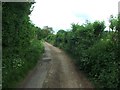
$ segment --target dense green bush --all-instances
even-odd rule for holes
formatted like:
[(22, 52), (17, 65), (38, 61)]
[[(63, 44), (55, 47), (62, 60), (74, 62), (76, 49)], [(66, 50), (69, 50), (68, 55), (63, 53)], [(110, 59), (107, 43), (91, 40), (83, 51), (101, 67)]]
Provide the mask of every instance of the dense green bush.
[(118, 52), (119, 48), (119, 32), (120, 28), (119, 27), (120, 25), (119, 20), (117, 20), (113, 19), (118, 22), (117, 23), (115, 27), (116, 27), (114, 31), (104, 31), (105, 27), (104, 22), (94, 21), (96, 22), (91, 23), (89, 22), (85, 24), (81, 25), (76, 24), (72, 24), (72, 29), (71, 31), (67, 31), (61, 30), (57, 32), (53, 45), (57, 46), (63, 49), (69, 53), (76, 59), (75, 63), (77, 64), (78, 68), (84, 71), (93, 82), (95, 86), (95, 87), (104, 88), (119, 88), (120, 84), (120, 77), (119, 79), (120, 73), (120, 60)]
[(23, 79), (30, 69), (32, 69), (35, 65), (39, 59), (42, 54), (44, 50), (43, 44), (39, 36), (39, 39), (38, 36), (38, 32), (40, 32), (40, 28), (36, 27), (31, 23), (30, 24), (30, 19), (28, 15), (31, 13), (31, 9), (30, 11), (31, 5), (34, 3), (26, 2), (7, 2), (2, 4), (3, 11), (2, 12), (3, 19), (2, 20), (2, 40), (3, 38), (2, 47), (3, 47), (2, 54), (2, 87), (5, 88), (15, 87), (19, 81)]
[(45, 38), (46, 41), (52, 43), (50, 44), (54, 44), (55, 40), (55, 35), (54, 34), (52, 35), (53, 34), (49, 35)]
[[(98, 83), (100, 84), (95, 86), (99, 87), (104, 87), (108, 88), (107, 87), (111, 88), (118, 87), (119, 80), (118, 79), (119, 75), (118, 77), (118, 62), (120, 62), (116, 60), (115, 55), (115, 48), (113, 42), (109, 41), (111, 40), (107, 41), (104, 40), (100, 41), (91, 47), (86, 51), (86, 57), (83, 58), (85, 64), (85, 67), (83, 67), (83, 70), (87, 71), (88, 74), (89, 72), (89, 76), (93, 78), (97, 83)], [(81, 67), (84, 66), (84, 65), (81, 65)]]

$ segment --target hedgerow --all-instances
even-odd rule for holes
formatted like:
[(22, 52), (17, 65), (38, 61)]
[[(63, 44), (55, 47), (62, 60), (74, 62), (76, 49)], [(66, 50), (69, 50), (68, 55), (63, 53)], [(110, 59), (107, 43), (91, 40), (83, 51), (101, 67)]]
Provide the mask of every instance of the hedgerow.
[[(119, 35), (120, 27), (120, 21), (117, 17), (117, 19), (112, 19), (116, 22), (115, 23), (116, 26), (111, 27), (111, 24), (110, 27), (113, 30), (111, 31), (106, 31), (104, 30), (105, 28), (104, 22), (96, 21), (92, 23), (88, 22), (88, 23), (82, 25), (76, 24), (72, 24), (72, 29), (69, 31), (60, 30), (58, 31), (54, 40), (54, 44), (52, 40), (53, 45), (54, 45), (63, 49), (75, 58), (75, 62), (79, 69), (85, 72), (89, 78), (94, 84), (96, 88), (120, 88), (120, 77), (119, 79), (120, 73), (120, 60), (118, 52), (119, 52), (119, 39), (120, 33)], [(51, 42), (50, 40), (49, 42)]]
[(32, 12), (31, 11), (30, 9), (33, 3), (29, 2), (4, 2), (2, 5), (2, 26), (2, 47), (3, 48), (2, 53), (2, 88), (8, 88), (17, 87), (17, 84), (26, 76), (30, 69), (31, 69), (35, 66), (37, 62), (40, 58), (44, 50), (44, 48), (42, 40), (41, 41), (40, 36), (38, 39), (38, 32), (41, 32), (39, 28), (33, 25), (30, 21), (30, 19), (28, 15)]

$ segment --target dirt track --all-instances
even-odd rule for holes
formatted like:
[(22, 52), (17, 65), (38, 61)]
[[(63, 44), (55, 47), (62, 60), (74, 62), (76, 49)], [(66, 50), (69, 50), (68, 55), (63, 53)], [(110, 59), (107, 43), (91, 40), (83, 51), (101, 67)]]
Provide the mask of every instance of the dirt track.
[(39, 61), (35, 68), (31, 71), (27, 77), (22, 83), (20, 86), (22, 88), (93, 88), (93, 86), (90, 82), (85, 76), (84, 74), (77, 70), (70, 57), (63, 51), (58, 48), (55, 47), (50, 44), (45, 42), (45, 52), (43, 56), (42, 60)]

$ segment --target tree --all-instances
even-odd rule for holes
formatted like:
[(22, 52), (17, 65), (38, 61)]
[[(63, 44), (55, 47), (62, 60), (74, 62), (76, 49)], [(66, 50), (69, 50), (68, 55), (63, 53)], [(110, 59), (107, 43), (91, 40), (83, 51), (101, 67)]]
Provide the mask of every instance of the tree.
[(117, 23), (117, 18), (115, 17), (112, 16), (114, 15), (111, 15), (109, 21), (110, 23), (109, 28), (113, 29), (112, 30), (112, 31), (116, 29)]
[(103, 22), (95, 21), (93, 24), (94, 31), (94, 35), (97, 37), (99, 37), (102, 33), (104, 30), (106, 26), (105, 25), (103, 20)]
[(73, 26), (71, 27), (73, 32), (75, 32), (78, 28), (79, 30), (79, 24), (77, 23), (78, 24), (72, 23), (71, 25)]
[(30, 20), (29, 16), (28, 16), (31, 12), (30, 8), (33, 3), (31, 2), (6, 2), (2, 4), (2, 10), (3, 8), (2, 15), (2, 44), (3, 48), (2, 53), (2, 76), (3, 74), (2, 81), (2, 88), (4, 88), (15, 87), (15, 86), (25, 75), (37, 62), (38, 58), (39, 58), (43, 51), (43, 45), (42, 47), (41, 41), (37, 40), (37, 32), (38, 28), (34, 26), (35, 25), (31, 23)]

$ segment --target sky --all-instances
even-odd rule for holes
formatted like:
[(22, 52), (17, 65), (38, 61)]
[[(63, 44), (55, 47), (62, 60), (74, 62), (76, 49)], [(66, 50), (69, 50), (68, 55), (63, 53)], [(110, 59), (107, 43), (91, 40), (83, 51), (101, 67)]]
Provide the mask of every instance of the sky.
[[(71, 28), (71, 24), (74, 23), (82, 24), (85, 23), (86, 20), (90, 20), (88, 21), (93, 22), (96, 20), (105, 21), (106, 26), (110, 25), (109, 24), (109, 19), (111, 14), (112, 15), (117, 16), (118, 12), (118, 3), (120, 0), (35, 0), (34, 8), (30, 16), (31, 21), (37, 26), (41, 28), (44, 28), (42, 27), (47, 26), (52, 27), (55, 32), (56, 32), (61, 29), (67, 30)], [(105, 28), (108, 29), (108, 28), (109, 27)]]

